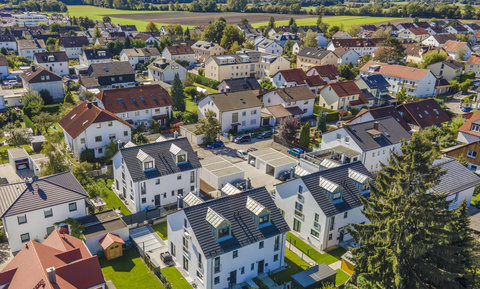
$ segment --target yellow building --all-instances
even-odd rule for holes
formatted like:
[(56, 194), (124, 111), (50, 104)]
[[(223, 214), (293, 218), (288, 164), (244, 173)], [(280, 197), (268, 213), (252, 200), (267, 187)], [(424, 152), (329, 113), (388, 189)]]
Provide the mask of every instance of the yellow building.
[(337, 65), (339, 60), (337, 55), (333, 51), (317, 48), (306, 47), (299, 51), (297, 58), (297, 68), (300, 68), (306, 71), (315, 66), (331, 64), (333, 65)]

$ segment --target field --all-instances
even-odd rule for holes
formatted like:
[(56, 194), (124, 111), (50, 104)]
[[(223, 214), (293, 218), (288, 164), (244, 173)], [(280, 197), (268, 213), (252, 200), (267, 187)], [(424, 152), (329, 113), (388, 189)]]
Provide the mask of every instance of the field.
[[(216, 18), (223, 17), (231, 24), (239, 23), (241, 18), (247, 18), (253, 27), (260, 27), (268, 24), (268, 20), (272, 15), (276, 18), (276, 26), (287, 25), (290, 18), (293, 17), (296, 21), (297, 25), (316, 25), (317, 18), (310, 15), (273, 14), (261, 13), (235, 13), (231, 12), (225, 13), (209, 13), (154, 11), (128, 11), (81, 5), (68, 5), (68, 11), (69, 15), (79, 17), (79, 16), (88, 17), (94, 20), (102, 20), (102, 16), (110, 16), (113, 23), (128, 25), (135, 25), (139, 31), (144, 31), (146, 26), (149, 21), (153, 21), (159, 25), (176, 24), (181, 24), (188, 27), (199, 25), (205, 25), (211, 21), (214, 22)], [(403, 18), (379, 17), (357, 16), (324, 16), (324, 21), (331, 25), (343, 26), (345, 29), (353, 25), (361, 25), (373, 23), (378, 23), (393, 22), (401, 20)]]

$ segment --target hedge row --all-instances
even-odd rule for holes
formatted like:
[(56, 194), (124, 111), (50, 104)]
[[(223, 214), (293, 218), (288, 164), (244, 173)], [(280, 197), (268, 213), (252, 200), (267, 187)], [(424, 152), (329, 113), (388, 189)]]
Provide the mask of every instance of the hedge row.
[(217, 88), (220, 83), (220, 82), (215, 80), (204, 77), (196, 74), (190, 73), (188, 73), (188, 78), (193, 82), (209, 87), (213, 89), (217, 89)]
[[(62, 107), (63, 103), (54, 103), (56, 104), (44, 105), (40, 111), (41, 112), (47, 112), (51, 114), (54, 114), (60, 112)], [(33, 114), (30, 107), (24, 107), (23, 109), (24, 115), (28, 115), (30, 117), (34, 116), (33, 115)]]
[(36, 127), (28, 115), (24, 114), (23, 117), (23, 119), (25, 123), (26, 127), (31, 128), (35, 134), (36, 130)]
[(335, 121), (339, 120), (339, 112), (337, 111), (326, 108), (323, 108), (316, 104), (315, 103), (314, 110), (314, 114), (319, 114), (322, 108), (327, 114), (326, 116), (327, 120), (328, 121)]

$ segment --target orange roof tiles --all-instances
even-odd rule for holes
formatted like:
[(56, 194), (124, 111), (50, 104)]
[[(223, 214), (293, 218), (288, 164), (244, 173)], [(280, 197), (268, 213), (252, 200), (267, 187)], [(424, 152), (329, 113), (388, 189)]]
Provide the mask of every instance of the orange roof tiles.
[(480, 56), (475, 55), (471, 55), (467, 61), (466, 62), (467, 64), (471, 64), (480, 65)]
[(124, 241), (117, 235), (111, 233), (107, 233), (103, 238), (99, 240), (99, 242), (102, 248), (105, 250), (110, 246), (115, 243), (116, 243), (124, 244)]
[(400, 65), (390, 64), (380, 62), (372, 61), (368, 61), (359, 71), (368, 72), (390, 76), (405, 79), (419, 81), (424, 78), (428, 74), (432, 72), (427, 69), (414, 68)]
[(467, 45), (467, 43), (462, 41), (449, 40), (443, 44), (442, 47), (443, 48), (448, 52), (450, 53), (454, 53), (458, 52), (458, 49), (466, 45)]

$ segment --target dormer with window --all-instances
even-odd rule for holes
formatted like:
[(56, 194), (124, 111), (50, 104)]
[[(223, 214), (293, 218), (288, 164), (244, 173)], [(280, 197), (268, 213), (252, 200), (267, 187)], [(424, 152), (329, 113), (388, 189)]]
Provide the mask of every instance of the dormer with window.
[(332, 203), (333, 204), (337, 204), (343, 202), (343, 187), (330, 181), (325, 178), (321, 176), (320, 177), (319, 182), (319, 186), (323, 189), (329, 199)]
[(371, 178), (366, 175), (359, 172), (351, 169), (349, 167), (348, 171), (348, 175), (362, 195), (369, 193)]
[(137, 154), (137, 158), (140, 162), (143, 171), (149, 171), (155, 169), (155, 159), (140, 149)]
[(225, 218), (220, 214), (214, 211), (212, 208), (208, 207), (206, 217), (207, 222), (211, 225), (212, 230), (217, 241), (217, 242), (221, 242), (231, 238), (231, 223)]
[(271, 224), (270, 219), (270, 211), (258, 202), (249, 196), (247, 198), (246, 207), (252, 214), (254, 221), (259, 228), (261, 228), (267, 226)]
[(188, 161), (187, 154), (188, 153), (176, 145), (172, 143), (169, 150), (172, 154), (177, 165), (181, 165), (187, 163)]

